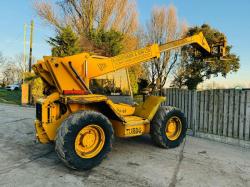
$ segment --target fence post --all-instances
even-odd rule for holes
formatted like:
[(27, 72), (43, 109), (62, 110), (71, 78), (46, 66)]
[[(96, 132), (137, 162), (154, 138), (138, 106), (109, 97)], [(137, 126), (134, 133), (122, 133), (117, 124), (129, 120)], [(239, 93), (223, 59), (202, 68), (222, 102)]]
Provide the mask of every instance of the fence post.
[(191, 114), (192, 118), (191, 117), (192, 121), (192, 126), (193, 136), (195, 136), (197, 131), (197, 91), (192, 91), (192, 109), (191, 113), (192, 112)]

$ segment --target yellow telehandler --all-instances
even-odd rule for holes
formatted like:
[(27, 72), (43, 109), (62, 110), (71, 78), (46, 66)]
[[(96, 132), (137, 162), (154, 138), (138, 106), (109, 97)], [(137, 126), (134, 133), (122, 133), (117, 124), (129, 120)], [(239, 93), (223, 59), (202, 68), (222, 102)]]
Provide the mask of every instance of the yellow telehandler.
[(187, 128), (186, 120), (184, 115), (179, 109), (169, 106), (161, 107), (161, 102), (165, 101), (165, 97), (155, 96), (150, 96), (140, 105), (134, 106), (123, 103), (115, 103), (105, 95), (93, 94), (89, 86), (91, 80), (96, 78), (142, 62), (146, 62), (155, 58), (160, 58), (160, 53), (186, 45), (194, 45), (202, 52), (208, 55), (215, 55), (213, 51), (217, 51), (217, 55), (222, 56), (225, 52), (225, 41), (216, 46), (217, 50), (210, 48), (203, 34), (199, 33), (190, 37), (170, 42), (162, 45), (154, 44), (150, 46), (109, 58), (101, 56), (92, 55), (88, 53), (82, 53), (75, 55), (61, 58), (57, 57), (45, 57), (32, 66), (34, 72), (43, 80), (44, 86), (44, 97), (38, 100), (36, 104), (36, 116), (35, 125), (37, 138), (42, 143), (55, 142), (55, 150), (62, 161), (70, 168), (82, 170), (90, 169), (99, 164), (111, 149), (114, 136), (128, 138), (126, 137), (140, 136), (146, 134), (150, 134), (154, 143), (163, 148), (173, 148), (178, 146), (183, 140), (185, 136)]

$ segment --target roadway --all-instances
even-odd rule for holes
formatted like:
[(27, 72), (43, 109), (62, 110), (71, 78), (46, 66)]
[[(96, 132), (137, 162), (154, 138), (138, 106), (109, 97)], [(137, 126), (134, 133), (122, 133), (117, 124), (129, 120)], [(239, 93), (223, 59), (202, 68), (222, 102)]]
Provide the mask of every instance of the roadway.
[(74, 171), (64, 166), (55, 153), (53, 145), (44, 145), (40, 144), (35, 140), (35, 136), (33, 122), (35, 115), (35, 109), (28, 107), (22, 107), (15, 105), (0, 104), (0, 186), (61, 186), (155, 186), (238, 186), (250, 186), (250, 149), (246, 149), (213, 141), (188, 136), (183, 144), (179, 148), (167, 150), (154, 146), (148, 136), (139, 137), (127, 139), (116, 139), (112, 151), (108, 156), (101, 164), (90, 171)]

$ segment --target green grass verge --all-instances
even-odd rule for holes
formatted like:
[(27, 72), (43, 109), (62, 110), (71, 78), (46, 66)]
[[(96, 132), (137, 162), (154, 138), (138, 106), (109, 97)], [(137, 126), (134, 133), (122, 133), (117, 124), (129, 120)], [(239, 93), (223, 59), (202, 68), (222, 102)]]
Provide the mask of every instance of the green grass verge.
[(21, 104), (21, 92), (20, 90), (16, 91), (8, 91), (2, 88), (0, 88), (0, 103), (16, 104)]

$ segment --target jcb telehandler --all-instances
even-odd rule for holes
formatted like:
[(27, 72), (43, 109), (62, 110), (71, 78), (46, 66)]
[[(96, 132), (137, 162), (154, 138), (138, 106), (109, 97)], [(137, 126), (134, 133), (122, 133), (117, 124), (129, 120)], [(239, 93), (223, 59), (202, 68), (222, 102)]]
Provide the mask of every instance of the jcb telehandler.
[(214, 47), (218, 49), (212, 50), (201, 32), (190, 37), (170, 42), (162, 45), (154, 44), (150, 46), (113, 57), (109, 58), (101, 56), (97, 56), (86, 53), (60, 58), (58, 57), (46, 57), (33, 65), (33, 71), (43, 79), (45, 96), (36, 102), (36, 116), (35, 125), (37, 138), (42, 143), (55, 142), (55, 150), (62, 161), (69, 167), (75, 169), (89, 169), (99, 164), (111, 149), (114, 135), (118, 137), (124, 137), (124, 138), (149, 134), (157, 145), (164, 148), (172, 148), (177, 147), (181, 143), (185, 136), (187, 128), (186, 120), (184, 115), (180, 110), (173, 107), (161, 107), (161, 102), (165, 101), (165, 97), (155, 96), (150, 96), (141, 104), (137, 106), (133, 106), (122, 103), (115, 103), (104, 95), (93, 94), (89, 87), (90, 80), (102, 75), (143, 62), (146, 62), (155, 58), (160, 58), (160, 53), (176, 48), (191, 44), (198, 48), (201, 52), (214, 56), (214, 50), (222, 57), (225, 51), (225, 42)]

